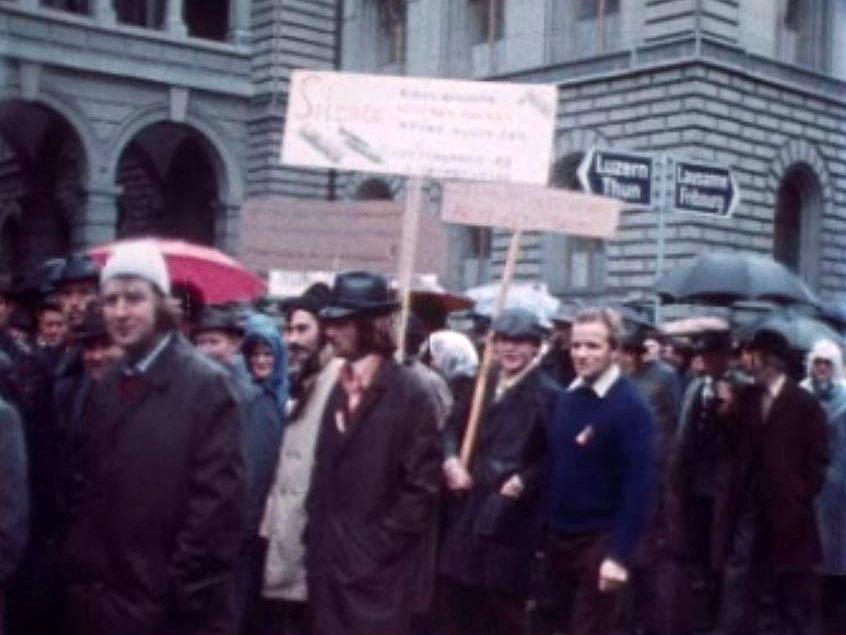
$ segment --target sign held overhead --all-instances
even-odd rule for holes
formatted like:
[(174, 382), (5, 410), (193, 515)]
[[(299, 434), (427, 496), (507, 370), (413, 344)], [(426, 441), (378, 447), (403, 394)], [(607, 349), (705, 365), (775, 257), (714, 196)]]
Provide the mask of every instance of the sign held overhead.
[(588, 192), (618, 199), (626, 203), (626, 207), (651, 207), (653, 203), (653, 179), (655, 171), (653, 159), (651, 155), (591, 148), (578, 167), (578, 178), (583, 189)]
[(533, 231), (548, 231), (588, 237), (607, 239), (612, 238), (616, 231), (623, 203), (619, 200), (567, 190), (537, 186), (491, 183), (448, 182), (443, 184), (442, 199), (442, 220), (450, 223), (476, 225)]
[(400, 174), (433, 178), (515, 182), (542, 184), (548, 180), (557, 97), (556, 87), (549, 85), (442, 80), (303, 70), (292, 73), (282, 152), (282, 163), (310, 167)]
[(673, 198), (673, 209), (678, 212), (698, 213), (718, 217), (727, 217), (732, 215), (739, 202), (740, 194), (739, 189), (729, 168), (681, 160), (677, 160), (675, 164)]

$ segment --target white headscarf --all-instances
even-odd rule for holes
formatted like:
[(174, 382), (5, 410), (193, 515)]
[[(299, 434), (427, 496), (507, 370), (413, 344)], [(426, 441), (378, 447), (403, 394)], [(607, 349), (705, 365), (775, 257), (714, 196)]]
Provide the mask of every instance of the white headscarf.
[(812, 368), (815, 360), (821, 359), (829, 361), (833, 367), (833, 379), (835, 382), (844, 381), (843, 364), (843, 356), (841, 348), (838, 344), (828, 339), (821, 339), (816, 342), (808, 354), (806, 360), (806, 373), (809, 378), (812, 376)]
[(430, 334), (428, 345), (432, 360), (433, 367), (441, 373), (448, 381), (458, 376), (472, 377), (476, 375), (479, 363), (477, 351), (468, 337), (458, 332), (447, 330), (441, 330)]

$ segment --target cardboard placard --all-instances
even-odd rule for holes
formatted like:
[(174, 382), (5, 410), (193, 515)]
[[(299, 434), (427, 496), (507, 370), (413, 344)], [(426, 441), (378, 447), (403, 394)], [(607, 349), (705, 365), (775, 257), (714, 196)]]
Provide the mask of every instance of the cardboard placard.
[(608, 239), (614, 236), (624, 203), (616, 199), (566, 190), (519, 184), (449, 182), (444, 184), (441, 211), (444, 222), (535, 231), (548, 231), (588, 237)]
[(305, 70), (296, 70), (292, 74), (281, 162), (292, 165), (437, 178), (533, 183), (542, 184), (548, 180), (558, 89), (551, 85), (445, 80)]

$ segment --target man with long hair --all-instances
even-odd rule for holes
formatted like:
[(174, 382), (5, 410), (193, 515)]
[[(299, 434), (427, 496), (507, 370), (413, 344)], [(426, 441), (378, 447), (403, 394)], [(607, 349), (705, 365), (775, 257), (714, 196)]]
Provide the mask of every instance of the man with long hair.
[(241, 543), (245, 492), (245, 478), (240, 438), (241, 420), (235, 391), (228, 373), (196, 351), (175, 329), (175, 321), (166, 304), (170, 286), (164, 258), (153, 243), (138, 242), (116, 248), (100, 275), (105, 324), (114, 342), (126, 352), (123, 361), (103, 379), (90, 404), (83, 491), (78, 507), (72, 511), (65, 552), (68, 620), (71, 634), (92, 635), (226, 634), (234, 631), (232, 576)]
[(434, 536), (439, 485), (440, 450), (435, 407), (427, 390), (411, 370), (393, 361), (396, 346), (391, 315), (398, 306), (390, 300), (385, 279), (366, 272), (348, 272), (337, 276), (328, 304), (321, 312), (327, 338), (344, 363), (323, 415), (309, 497), (308, 552), (309, 595), (315, 617), (315, 635), (409, 635), (415, 612), (428, 609), (434, 570)]

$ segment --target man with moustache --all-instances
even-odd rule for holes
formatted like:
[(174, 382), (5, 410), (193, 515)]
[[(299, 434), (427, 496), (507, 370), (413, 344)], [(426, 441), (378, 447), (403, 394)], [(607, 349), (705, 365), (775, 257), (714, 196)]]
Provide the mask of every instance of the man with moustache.
[(412, 370), (393, 361), (396, 345), (392, 315), (399, 305), (390, 299), (387, 285), (383, 277), (360, 270), (337, 275), (328, 303), (320, 312), (328, 340), (344, 363), (323, 414), (308, 502), (307, 555), (309, 591), (316, 635), (409, 635), (415, 613), (429, 609), (434, 571), (434, 544), (441, 455), (435, 407), (430, 394)]
[(620, 594), (630, 575), (631, 559), (647, 525), (655, 482), (655, 426), (649, 409), (631, 380), (622, 375), (616, 361), (621, 333), (619, 315), (608, 309), (588, 309), (576, 314), (573, 323), (571, 353), (577, 377), (557, 398), (548, 428), (549, 458), (545, 486), (545, 509), (546, 533), (544, 544), (550, 580), (555, 580), (559, 617), (568, 616), (569, 628), (562, 629), (573, 635), (610, 635), (614, 630)]
[(166, 305), (171, 285), (163, 256), (152, 241), (138, 241), (117, 246), (100, 274), (104, 317), (111, 338), (126, 352), (122, 363), (106, 376), (92, 398), (87, 424), (91, 438), (85, 449), (82, 497), (72, 513), (64, 554), (68, 625), (73, 635), (140, 635), (231, 634), (236, 626), (232, 603), (233, 572), (241, 544), (245, 491), (245, 478), (240, 439), (240, 415), (233, 385), (225, 371), (198, 353), (175, 329), (175, 322)]
[(284, 334), (288, 352), (290, 396), (285, 435), (279, 455), (276, 477), (268, 498), (261, 534), (268, 540), (264, 574), (263, 595), (265, 599), (267, 633), (282, 633), (286, 635), (304, 635), (310, 632), (311, 622), (305, 563), (306, 551), (303, 535), (307, 522), (305, 505), (314, 462), (316, 442), (324, 409), (337, 380), (342, 361), (335, 358), (318, 317), (329, 298), (330, 288), (323, 283), (314, 283), (300, 296), (284, 301), (280, 306), (285, 315)]

